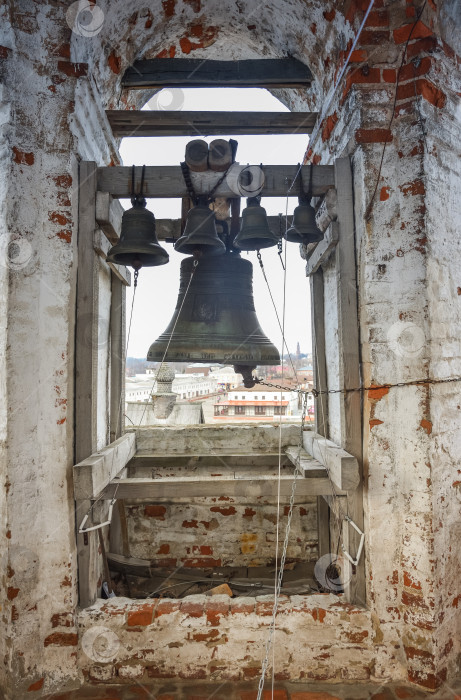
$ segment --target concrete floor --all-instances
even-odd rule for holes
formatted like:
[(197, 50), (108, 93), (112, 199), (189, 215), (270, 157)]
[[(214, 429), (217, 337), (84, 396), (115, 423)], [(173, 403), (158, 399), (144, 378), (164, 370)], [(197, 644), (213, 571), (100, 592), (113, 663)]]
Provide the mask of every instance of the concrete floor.
[[(50, 700), (257, 700), (257, 684), (224, 682), (220, 684), (209, 684), (202, 682), (191, 682), (179, 683), (166, 681), (154, 686), (140, 684), (121, 686), (88, 686), (83, 689), (62, 694), (46, 696)], [(434, 693), (421, 691), (414, 686), (396, 683), (384, 685), (370, 684), (297, 684), (277, 682), (272, 695), (271, 681), (267, 681), (261, 700), (419, 700), (425, 698), (432, 698), (432, 700), (461, 700), (461, 681), (445, 686)]]

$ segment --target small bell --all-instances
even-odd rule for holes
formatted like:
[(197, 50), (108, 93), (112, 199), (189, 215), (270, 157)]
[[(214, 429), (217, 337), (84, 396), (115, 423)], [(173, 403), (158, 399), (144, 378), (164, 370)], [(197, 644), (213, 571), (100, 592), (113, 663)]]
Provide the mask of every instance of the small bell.
[(219, 255), (225, 253), (226, 248), (223, 242), (219, 237), (217, 232), (215, 214), (210, 209), (206, 200), (202, 198), (188, 213), (184, 233), (176, 242), (174, 247), (177, 252), (189, 255), (199, 253), (206, 255)]
[(169, 255), (159, 244), (156, 234), (154, 214), (146, 209), (146, 200), (141, 196), (132, 197), (132, 207), (123, 213), (120, 238), (119, 242), (109, 250), (106, 260), (112, 263), (130, 266), (137, 270), (141, 268), (166, 264), (169, 260)]
[(247, 206), (242, 213), (242, 222), (240, 230), (234, 240), (234, 246), (245, 251), (251, 251), (274, 246), (278, 244), (278, 237), (270, 230), (267, 218), (266, 211), (260, 204), (259, 197), (251, 197), (247, 199)]
[(305, 197), (299, 197), (299, 205), (295, 208), (292, 221), (292, 226), (286, 231), (285, 236), (287, 241), (296, 243), (305, 244), (314, 243), (319, 241), (323, 238), (323, 234), (315, 222), (315, 211), (309, 200)]

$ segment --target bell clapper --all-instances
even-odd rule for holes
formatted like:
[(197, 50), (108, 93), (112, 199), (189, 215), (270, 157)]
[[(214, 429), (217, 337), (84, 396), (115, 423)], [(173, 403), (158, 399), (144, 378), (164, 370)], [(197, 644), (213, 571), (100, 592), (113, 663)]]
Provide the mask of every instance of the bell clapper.
[(243, 365), (234, 365), (234, 371), (242, 375), (245, 388), (250, 388), (254, 387), (257, 382), (256, 378), (252, 374), (253, 370), (256, 369), (256, 365), (251, 366)]

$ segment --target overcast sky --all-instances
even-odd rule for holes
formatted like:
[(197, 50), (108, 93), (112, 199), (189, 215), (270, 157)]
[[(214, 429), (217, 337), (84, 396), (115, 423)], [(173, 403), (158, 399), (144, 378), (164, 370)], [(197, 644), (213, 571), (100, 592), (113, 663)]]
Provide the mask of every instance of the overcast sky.
[[(177, 299), (179, 284), (179, 266), (184, 256), (174, 251), (172, 244), (162, 243), (171, 257), (167, 265), (144, 269), (140, 271), (128, 352), (128, 356), (145, 357), (151, 344), (165, 329), (173, 314)], [(165, 89), (153, 97), (145, 108), (169, 110), (173, 109), (223, 111), (290, 111), (265, 89), (227, 89)], [(309, 282), (305, 275), (305, 262), (300, 258), (298, 244), (288, 243), (287, 251), (285, 335), (290, 352), (295, 353), (298, 340), (303, 353), (311, 350)], [(297, 164), (302, 160), (307, 144), (307, 135), (282, 135), (278, 136), (224, 136), (219, 138), (235, 138), (239, 143), (236, 159), (240, 164)], [(184, 159), (185, 145), (194, 137), (170, 137), (152, 138), (124, 138), (120, 149), (124, 165), (178, 165)], [(256, 312), (263, 331), (278, 348), (282, 348), (281, 334), (267, 288), (254, 252), (241, 254), (253, 262), (253, 280)], [(275, 247), (261, 251), (266, 272), (281, 320), (282, 316), (284, 273)], [(180, 218), (181, 199), (148, 199), (148, 207), (159, 218)], [(296, 197), (284, 198), (262, 198), (261, 203), (269, 215), (285, 214), (288, 200), (289, 222), (297, 201)], [(127, 292), (127, 313), (131, 310), (132, 286)], [(120, 200), (126, 209), (130, 206), (129, 200)], [(209, 143), (216, 137), (203, 137)], [(242, 199), (242, 210), (247, 202)]]

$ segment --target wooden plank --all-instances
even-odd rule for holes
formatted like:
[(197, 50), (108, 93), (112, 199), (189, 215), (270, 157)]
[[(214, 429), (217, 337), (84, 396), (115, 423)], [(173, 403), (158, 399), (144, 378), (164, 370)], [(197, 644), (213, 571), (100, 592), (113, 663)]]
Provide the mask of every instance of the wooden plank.
[[(117, 492), (117, 498), (130, 499), (139, 499), (164, 498), (173, 499), (179, 496), (188, 498), (197, 497), (219, 496), (224, 493), (230, 497), (266, 497), (277, 496), (278, 490), (278, 475), (266, 474), (256, 479), (252, 477), (241, 477), (237, 478), (227, 477), (164, 477), (156, 479), (135, 478), (114, 480), (103, 490), (103, 498), (112, 498)], [(328, 478), (311, 478), (307, 479), (299, 477), (297, 482), (296, 491), (296, 496), (315, 496), (325, 494), (331, 494), (331, 485)], [(293, 475), (282, 475), (280, 482), (280, 495), (287, 498), (291, 495)]]
[[(100, 229), (95, 229), (93, 239), (93, 246), (96, 253), (105, 261), (108, 253), (112, 246), (112, 245)], [(108, 262), (107, 264), (119, 281), (125, 286), (131, 286), (131, 273), (124, 265), (118, 265)]]
[(277, 59), (251, 59), (232, 61), (223, 61), (196, 59), (157, 59), (139, 60), (127, 69), (122, 79), (122, 87), (128, 89), (146, 89), (176, 86), (188, 88), (199, 87), (265, 87), (280, 88), (285, 87), (298, 88), (309, 87), (312, 80), (311, 70), (303, 63), (293, 57)]
[(332, 251), (336, 246), (339, 239), (339, 227), (338, 222), (332, 221), (325, 232), (324, 237), (316, 246), (312, 253), (307, 260), (306, 267), (306, 276), (310, 276), (315, 273), (318, 269), (328, 258)]
[(118, 242), (120, 235), (122, 218), (124, 210), (122, 206), (118, 200), (113, 198), (109, 192), (104, 192), (98, 191), (96, 194), (96, 220), (99, 226), (103, 231), (110, 243), (114, 245)]
[[(339, 317), (338, 339), (340, 351), (340, 386), (344, 388), (355, 388), (361, 385), (356, 262), (353, 183), (351, 164), (348, 158), (342, 158), (335, 161), (335, 184), (338, 199), (337, 203), (338, 219), (341, 234), (335, 251), (338, 274), (338, 288), (337, 286)], [(350, 392), (341, 396), (341, 446), (358, 460), (358, 486), (348, 494), (348, 514), (360, 529), (364, 529), (362, 467), (362, 421), (361, 396), (359, 392)], [(366, 605), (365, 554), (363, 553), (355, 572), (352, 602)], [(355, 557), (361, 536), (352, 528), (346, 525), (343, 529), (344, 543), (350, 554)]]
[[(178, 219), (156, 219), (156, 232), (158, 240), (172, 242), (178, 239), (182, 234), (181, 230), (182, 220)], [(280, 225), (279, 216), (268, 216), (267, 219), (270, 230), (274, 235), (279, 236), (280, 234)], [(230, 217), (227, 221), (229, 228), (231, 223)]]
[(312, 457), (302, 448), (300, 452), (298, 447), (294, 446), (285, 448), (285, 452), (294, 466), (298, 466), (303, 473), (304, 478), (311, 478), (328, 477), (328, 474), (324, 466), (317, 460)]
[(358, 462), (355, 457), (343, 449), (339, 447), (333, 442), (315, 433), (306, 433), (304, 436), (304, 446), (307, 452), (324, 466), (328, 471), (332, 480), (337, 488), (344, 490), (352, 490), (357, 488), (360, 480)]
[(201, 135), (259, 135), (288, 134), (311, 134), (319, 113), (313, 112), (201, 112), (193, 111), (107, 110), (106, 112), (114, 137), (196, 136)]
[(327, 503), (324, 499), (332, 497), (330, 496), (325, 495), (317, 497), (317, 517), (318, 539), (318, 557), (320, 558), (331, 551), (330, 538), (330, 510)]
[[(317, 391), (322, 392), (326, 391), (328, 387), (327, 382), (325, 332), (324, 286), (322, 269), (310, 276), (311, 308), (312, 342), (314, 377), (314, 387)], [(314, 398), (315, 414), (315, 430), (319, 435), (328, 436), (328, 396), (325, 394), (321, 394)]]
[(77, 286), (76, 339), (75, 361), (76, 369), (75, 396), (75, 461), (79, 462), (93, 453), (96, 448), (96, 420), (97, 376), (95, 362), (95, 354), (97, 350), (97, 319), (95, 315), (97, 307), (97, 270), (94, 246), (96, 183), (97, 168), (94, 162), (81, 161), (79, 168), (79, 200)]
[[(145, 172), (144, 195), (148, 198), (183, 198), (188, 194), (180, 166), (147, 166)], [(289, 187), (295, 178), (298, 169), (297, 165), (263, 165), (264, 184), (260, 193), (262, 197), (286, 196)], [(131, 193), (131, 166), (98, 167), (98, 190), (111, 193), (113, 197), (129, 198)], [(305, 191), (307, 192), (310, 180), (310, 168), (313, 168), (312, 179), (312, 196), (320, 196), (334, 185), (334, 166), (324, 165), (306, 165), (301, 168)], [(215, 193), (218, 196), (228, 197), (245, 196), (242, 173), (254, 172), (248, 168), (256, 169), (260, 166), (239, 165), (235, 163)], [(212, 171), (202, 173), (191, 173), (191, 178), (196, 194), (200, 195), (209, 193), (223, 175)], [(298, 197), (298, 188), (292, 188), (290, 196)]]
[(116, 275), (112, 273), (111, 284), (110, 336), (110, 443), (120, 438), (124, 431), (125, 385), (125, 361), (126, 341), (125, 337), (126, 329), (126, 291), (125, 287)]
[(107, 485), (123, 468), (134, 455), (136, 450), (135, 432), (125, 434), (110, 445), (77, 464), (73, 467), (74, 495), (76, 499), (96, 499)]

